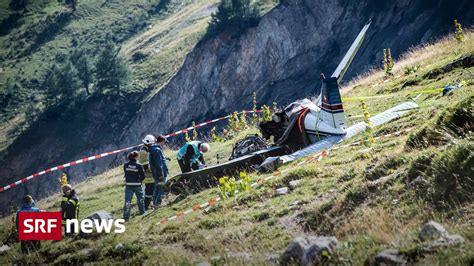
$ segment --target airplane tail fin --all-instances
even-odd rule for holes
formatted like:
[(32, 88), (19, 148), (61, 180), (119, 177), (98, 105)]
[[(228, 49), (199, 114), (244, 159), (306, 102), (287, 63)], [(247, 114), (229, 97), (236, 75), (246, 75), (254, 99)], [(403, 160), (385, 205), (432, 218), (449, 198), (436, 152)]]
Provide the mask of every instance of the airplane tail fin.
[(338, 83), (343, 77), (359, 49), (363, 41), (367, 31), (373, 21), (369, 20), (359, 33), (347, 52), (330, 78), (326, 78), (322, 74), (322, 84), (321, 93), (317, 105), (321, 108), (320, 119), (327, 125), (334, 128), (345, 128), (346, 124), (344, 112)]
[(322, 85), (320, 99), (321, 103), (320, 107), (321, 109), (320, 115), (320, 119), (326, 124), (332, 127), (337, 128), (345, 128), (346, 124), (344, 112), (342, 103), (338, 81), (336, 77), (332, 77), (322, 80), (323, 84)]

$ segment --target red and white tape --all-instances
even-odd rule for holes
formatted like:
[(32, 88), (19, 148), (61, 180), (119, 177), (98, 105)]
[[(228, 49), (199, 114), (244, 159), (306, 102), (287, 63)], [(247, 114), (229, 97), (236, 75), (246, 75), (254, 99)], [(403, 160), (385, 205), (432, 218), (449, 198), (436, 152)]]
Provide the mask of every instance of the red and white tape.
[[(217, 204), (222, 198), (217, 197), (209, 199), (206, 203), (196, 205), (193, 207), (184, 211), (177, 212), (176, 214), (170, 217), (162, 219), (157, 224), (165, 224), (170, 221), (179, 219), (194, 212), (196, 212), (200, 210)], [(362, 144), (364, 142), (359, 141), (349, 144), (338, 146), (322, 151), (314, 155), (308, 157), (294, 166), (297, 167), (308, 163), (313, 161), (320, 162), (324, 157), (328, 156), (331, 151), (339, 149)], [(292, 168), (287, 168), (281, 171), (276, 171), (268, 176), (261, 178), (255, 182), (251, 184), (251, 187), (255, 187), (261, 185), (271, 179), (285, 174), (295, 167), (291, 167)], [(405, 129), (392, 133), (387, 134), (376, 137), (373, 139), (382, 139), (386, 137), (397, 136), (410, 131), (414, 128), (413, 127)], [(237, 189), (235, 193), (239, 192)]]
[(133, 146), (113, 151), (109, 152), (102, 153), (97, 155), (87, 157), (67, 163), (50, 168), (47, 169), (36, 173), (29, 176), (21, 179), (15, 182), (3, 187), (0, 187), (0, 192), (2, 192), (9, 189), (14, 187), (22, 183), (24, 183), (36, 177), (52, 172), (80, 164), (108, 156), (119, 153), (136, 148), (142, 145), (142, 144), (134, 146)]
[[(67, 163), (63, 164), (50, 168), (44, 170), (33, 174), (3, 187), (0, 187), (0, 193), (19, 185), (27, 182), (32, 179), (46, 174), (52, 172), (87, 162), (119, 153), (134, 149), (139, 147), (143, 145), (142, 143), (137, 145), (109, 152), (105, 152), (100, 154), (87, 157)], [(166, 138), (173, 137), (178, 135), (203, 126), (215, 123), (222, 120), (229, 119), (230, 115), (222, 117), (198, 124), (193, 127), (189, 127), (169, 134), (165, 135)], [(250, 113), (254, 113), (254, 111), (243, 111), (238, 114), (244, 113), (248, 114)], [(261, 112), (261, 110), (256, 110), (257, 113)]]

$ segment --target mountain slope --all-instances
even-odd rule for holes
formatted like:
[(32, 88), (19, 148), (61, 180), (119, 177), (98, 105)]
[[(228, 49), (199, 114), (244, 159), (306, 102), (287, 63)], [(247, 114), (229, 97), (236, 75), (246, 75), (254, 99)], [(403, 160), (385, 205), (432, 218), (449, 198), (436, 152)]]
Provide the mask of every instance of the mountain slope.
[[(15, 263), (37, 262), (76, 263), (92, 262), (113, 263), (119, 258), (126, 263), (168, 263), (183, 264), (205, 262), (235, 264), (261, 264), (274, 262), (296, 235), (335, 235), (340, 243), (339, 249), (331, 257), (331, 263), (373, 264), (375, 255), (386, 248), (394, 248), (408, 255), (412, 263), (426, 265), (465, 265), (471, 263), (474, 255), (474, 237), (471, 224), (474, 213), (472, 171), (473, 154), (472, 117), (474, 105), (474, 64), (474, 34), (470, 31), (461, 45), (450, 36), (432, 45), (426, 45), (410, 51), (394, 67), (395, 78), (386, 81), (381, 70), (353, 81), (346, 89), (344, 104), (350, 125), (361, 121), (362, 110), (356, 97), (369, 96), (366, 100), (369, 113), (374, 115), (401, 102), (415, 98), (420, 108), (404, 117), (374, 130), (376, 136), (411, 128), (411, 132), (380, 139), (370, 146), (351, 146), (332, 151), (318, 163), (314, 161), (303, 166), (293, 164), (284, 167), (286, 173), (248, 191), (221, 202), (208, 210), (198, 211), (163, 225), (157, 224), (160, 220), (193, 207), (219, 195), (218, 188), (210, 189), (153, 211), (144, 216), (135, 216), (126, 224), (127, 230), (125, 234), (103, 236), (92, 239), (69, 238), (58, 242), (46, 242), (40, 253), (23, 256), (18, 255), (18, 243), (2, 257), (2, 262)], [(101, 208), (121, 217), (123, 200), (122, 173), (120, 167), (94, 177), (76, 186), (81, 198), (81, 218)], [(436, 252), (422, 256), (417, 255), (425, 244), (416, 240), (420, 226), (428, 220), (435, 220), (444, 224), (450, 233), (460, 234), (466, 241), (462, 244), (440, 249)], [(244, 131), (231, 141), (211, 144), (212, 152), (206, 156), (214, 163), (216, 153), (225, 156), (229, 154), (233, 142), (251, 131)], [(61, 195), (57, 194), (38, 202), (39, 207), (49, 210), (57, 209)], [(455, 84), (461, 81), (466, 82), (462, 88), (442, 97), (439, 89), (448, 84)], [(299, 184), (286, 195), (278, 196), (274, 189), (289, 185), (291, 180), (300, 180)], [(1, 239), (5, 240), (13, 223), (7, 218), (2, 220)], [(419, 71), (404, 76), (404, 67), (419, 65)], [(266, 176), (254, 173), (250, 175), (254, 182)], [(170, 168), (173, 174), (179, 170), (174, 159)], [(453, 181), (457, 182), (457, 187), (446, 193)], [(344, 144), (365, 139), (361, 136)], [(167, 154), (172, 157), (176, 151), (167, 150)], [(120, 242), (124, 248), (116, 248)]]
[[(391, 47), (394, 57), (416, 44), (452, 31), (452, 22), (456, 17), (467, 27), (472, 22), (473, 14), (470, 1), (460, 1), (454, 6), (448, 1), (425, 2), (421, 1), (403, 1), (393, 5), (372, 0), (364, 1), (337, 1), (333, 2), (292, 0), (283, 2), (264, 16), (258, 26), (251, 29), (238, 39), (232, 39), (225, 33), (200, 43), (190, 52), (182, 66), (179, 60), (169, 64), (159, 56), (147, 54), (157, 47), (151, 45), (143, 47), (142, 51), (135, 51), (135, 40), (140, 43), (140, 35), (124, 45), (125, 54), (132, 60), (146, 56), (145, 63), (139, 60), (132, 64), (132, 71), (141, 78), (136, 82), (137, 87), (146, 89), (144, 93), (129, 94), (122, 100), (112, 98), (92, 99), (86, 109), (78, 109), (81, 123), (74, 120), (63, 119), (65, 123), (58, 123), (56, 118), (43, 120), (39, 131), (25, 133), (18, 142), (11, 144), (7, 155), (3, 157), (2, 162), (13, 162), (10, 168), (0, 169), (3, 182), (7, 183), (32, 173), (39, 169), (100, 152), (137, 143), (145, 133), (162, 133), (182, 128), (193, 120), (198, 122), (244, 107), (250, 107), (252, 93), (257, 92), (259, 103), (271, 103), (274, 99), (282, 105), (299, 97), (316, 93), (319, 87), (319, 74), (323, 71), (332, 71), (361, 27), (370, 17), (374, 17), (374, 23), (366, 41), (348, 73), (347, 79), (380, 63), (382, 49)], [(47, 189), (55, 185), (55, 175), (20, 186), (21, 194), (3, 193), (1, 203), (11, 204), (13, 199), (28, 191), (40, 197), (47, 194)], [(76, 180), (82, 180), (85, 176), (100, 172), (122, 161), (121, 155), (115, 158), (98, 160), (72, 169), (70, 173)], [(125, 18), (117, 14), (118, 22), (106, 23), (102, 28), (112, 27), (133, 19)], [(187, 49), (175, 57), (172, 49), (162, 55), (167, 58), (182, 58)], [(179, 32), (190, 32), (190, 40), (199, 40), (192, 27)], [(191, 15), (183, 20), (203, 26), (204, 18), (194, 22)], [(125, 41), (126, 30), (118, 29), (119, 41)], [(107, 3), (105, 8), (120, 7), (121, 1)], [(199, 19), (202, 9), (191, 8)], [(98, 115), (105, 108), (112, 117)], [(47, 154), (38, 159), (29, 154)], [(154, 36), (155, 30), (152, 25), (149, 35)], [(48, 136), (49, 131), (63, 133)], [(181, 48), (181, 42), (176, 42), (177, 50)], [(203, 13), (208, 14), (209, 9), (205, 8)], [(158, 28), (156, 36), (162, 36)], [(145, 31), (143, 42), (147, 39)], [(51, 49), (59, 48), (55, 44)], [(35, 136), (33, 142), (29, 136)], [(169, 35), (164, 34), (165, 41)], [(74, 123), (81, 125), (75, 128)], [(116, 103), (108, 105), (108, 101)]]

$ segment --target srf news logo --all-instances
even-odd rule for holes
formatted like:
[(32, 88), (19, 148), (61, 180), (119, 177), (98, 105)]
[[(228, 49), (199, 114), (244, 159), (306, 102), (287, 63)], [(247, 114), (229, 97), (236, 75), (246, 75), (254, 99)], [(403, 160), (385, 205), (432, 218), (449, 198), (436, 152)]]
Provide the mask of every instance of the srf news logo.
[[(62, 240), (62, 217), (61, 212), (19, 212), (18, 222), (19, 224), (19, 240)], [(82, 233), (91, 233), (95, 231), (99, 233), (105, 232), (106, 233), (111, 233), (114, 226), (114, 233), (121, 233), (125, 232), (125, 220), (121, 219), (113, 220), (95, 220), (85, 219), (80, 222), (76, 219), (68, 219), (65, 227), (66, 233), (78, 233), (78, 229), (79, 227)]]

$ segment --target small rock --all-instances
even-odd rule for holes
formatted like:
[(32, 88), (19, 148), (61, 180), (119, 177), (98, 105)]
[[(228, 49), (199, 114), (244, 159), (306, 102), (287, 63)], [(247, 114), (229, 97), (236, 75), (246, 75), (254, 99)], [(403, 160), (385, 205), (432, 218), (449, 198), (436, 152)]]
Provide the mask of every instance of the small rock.
[(309, 239), (309, 246), (306, 251), (302, 261), (302, 265), (318, 265), (321, 261), (322, 257), (326, 253), (328, 256), (333, 254), (338, 245), (338, 240), (334, 237), (313, 237)]
[(424, 224), (419, 234), (419, 239), (423, 241), (437, 239), (448, 234), (448, 233), (444, 227), (440, 224), (433, 221), (431, 221), (425, 224)]
[(243, 252), (227, 252), (226, 256), (232, 258), (240, 258), (249, 259), (253, 256), (252, 255), (251, 253)]
[(277, 254), (271, 254), (267, 256), (267, 261), (273, 263), (278, 263), (279, 259), (280, 256)]
[(281, 257), (281, 263), (285, 265), (293, 263), (296, 263), (300, 265), (318, 265), (321, 261), (321, 257), (326, 253), (329, 255), (333, 254), (338, 245), (338, 240), (334, 237), (328, 237), (320, 236), (314, 237), (312, 236), (307, 238), (299, 237), (295, 238), (285, 251)]
[(463, 243), (464, 242), (464, 238), (459, 235), (446, 235), (434, 241), (428, 246), (427, 250), (430, 251), (435, 248), (443, 247), (451, 245)]
[(375, 257), (375, 264), (378, 265), (387, 264), (389, 265), (406, 264), (408, 261), (407, 257), (399, 252), (398, 250), (393, 249), (389, 249), (381, 252)]
[(294, 180), (289, 182), (289, 186), (291, 189), (295, 189), (302, 181), (301, 179), (299, 180)]
[(305, 238), (301, 237), (296, 237), (290, 244), (284, 252), (281, 257), (281, 264), (284, 265), (292, 263), (290, 262), (296, 262), (298, 263), (302, 260), (307, 244), (308, 246), (308, 242)]
[(122, 243), (119, 243), (115, 246), (115, 250), (119, 250), (124, 248), (124, 245)]
[(91, 257), (92, 255), (93, 249), (91, 248), (87, 248), (82, 250), (81, 250), (77, 253), (80, 255), (86, 257)]
[(7, 245), (2, 245), (0, 248), (0, 254), (2, 254), (10, 250), (11, 248)]
[(289, 188), (287, 187), (284, 187), (276, 189), (277, 196), (278, 195), (283, 195), (288, 194), (289, 190)]
[(209, 259), (212, 261), (219, 261), (223, 258), (222, 257), (217, 255), (218, 256), (214, 256)]

